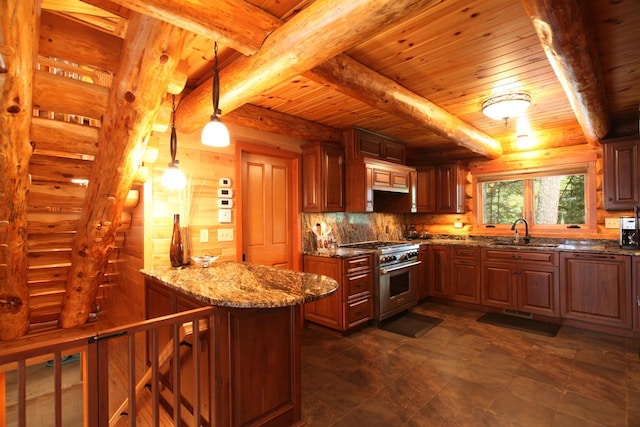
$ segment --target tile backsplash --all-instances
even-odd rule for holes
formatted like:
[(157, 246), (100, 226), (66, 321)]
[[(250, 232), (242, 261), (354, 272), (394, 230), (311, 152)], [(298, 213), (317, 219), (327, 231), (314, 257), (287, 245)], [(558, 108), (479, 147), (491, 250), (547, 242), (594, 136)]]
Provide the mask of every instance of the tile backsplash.
[(379, 240), (384, 241), (403, 240), (407, 226), (404, 215), (400, 214), (374, 213), (326, 213), (320, 214), (302, 213), (302, 222), (303, 250), (309, 252), (316, 250), (316, 237), (313, 231), (317, 224), (325, 222), (326, 226), (331, 228), (332, 233), (338, 244), (344, 244), (358, 242)]

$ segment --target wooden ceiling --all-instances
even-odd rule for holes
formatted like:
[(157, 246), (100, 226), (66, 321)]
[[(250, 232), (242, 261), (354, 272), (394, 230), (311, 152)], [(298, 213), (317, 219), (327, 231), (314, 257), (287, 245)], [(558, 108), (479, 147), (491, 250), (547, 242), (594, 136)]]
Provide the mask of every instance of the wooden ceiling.
[[(528, 0), (432, 0), (396, 24), (380, 26), (380, 32), (344, 50), (347, 57), (450, 114), (482, 135), (499, 142), (504, 152), (522, 150), (516, 144), (517, 120), (493, 121), (481, 113), (481, 102), (493, 94), (516, 90), (531, 93), (532, 104), (526, 113), (534, 148), (544, 148), (588, 143), (588, 138), (544, 50), (526, 6)], [(411, 148), (427, 152), (448, 152), (450, 156), (467, 157), (473, 154), (463, 144), (424, 124), (383, 108), (386, 99), (379, 100), (378, 105), (363, 96), (347, 94), (334, 84), (328, 84), (312, 71), (270, 82), (272, 86), (247, 100), (254, 106), (267, 110), (292, 116), (335, 129), (359, 126), (403, 141)], [(640, 4), (637, 0), (563, 0), (563, 3), (575, 4), (587, 14), (586, 40), (575, 40), (575, 47), (592, 49), (594, 70), (603, 74), (599, 83), (606, 99), (601, 107), (608, 121), (607, 136), (638, 132), (640, 93)], [(185, 10), (197, 7), (198, 1), (42, 0), (42, 7), (65, 15), (95, 28), (123, 37), (131, 11), (124, 5), (165, 20), (161, 5), (182, 4)], [(182, 53), (189, 72), (184, 96), (201, 86), (210, 88), (214, 37), (218, 41), (221, 77), (225, 77), (225, 69), (249, 54), (241, 48), (247, 42), (233, 40), (235, 27), (240, 21), (227, 22), (229, 32), (213, 29), (205, 36), (199, 31), (190, 33)], [(265, 22), (276, 28), (287, 23), (315, 2), (311, 0), (251, 0), (249, 6), (256, 6), (273, 18), (257, 20), (248, 15), (245, 23)], [(333, 47), (330, 35), (316, 53), (332, 52)], [(222, 101), (223, 119), (238, 121)], [(582, 51), (579, 55), (589, 56), (590, 51)], [(188, 19), (185, 28), (193, 30)], [(574, 89), (578, 93), (582, 90), (578, 84)], [(218, 3), (239, 3), (227, 0)]]

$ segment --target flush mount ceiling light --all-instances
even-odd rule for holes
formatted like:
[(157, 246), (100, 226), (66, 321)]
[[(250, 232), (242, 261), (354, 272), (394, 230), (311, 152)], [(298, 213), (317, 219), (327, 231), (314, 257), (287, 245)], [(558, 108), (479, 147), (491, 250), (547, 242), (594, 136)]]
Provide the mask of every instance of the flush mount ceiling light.
[(171, 126), (170, 147), (171, 161), (168, 165), (168, 169), (163, 174), (161, 182), (164, 187), (173, 190), (178, 190), (184, 188), (186, 184), (186, 178), (183, 172), (178, 168), (179, 162), (176, 158), (177, 150), (177, 136), (175, 126), (175, 118), (176, 112), (175, 99), (175, 95), (172, 95), (173, 99), (172, 104), (172, 119)]
[(482, 103), (482, 112), (487, 116), (495, 120), (504, 120), (505, 122), (512, 118), (517, 117), (523, 113), (531, 105), (531, 96), (525, 92), (515, 92), (494, 96), (487, 99)]
[(213, 86), (213, 113), (211, 117), (211, 121), (206, 124), (202, 131), (201, 140), (202, 144), (217, 147), (224, 147), (229, 146), (230, 142), (229, 133), (225, 125), (221, 122), (219, 117), (221, 113), (219, 106), (219, 80), (218, 61), (217, 50), (218, 52), (217, 42), (214, 42), (214, 63)]

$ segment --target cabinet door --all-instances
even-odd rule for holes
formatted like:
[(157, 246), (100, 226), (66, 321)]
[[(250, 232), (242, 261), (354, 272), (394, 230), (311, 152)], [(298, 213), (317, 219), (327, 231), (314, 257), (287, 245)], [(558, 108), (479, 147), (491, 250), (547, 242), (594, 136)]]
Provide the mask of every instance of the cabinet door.
[(519, 265), (518, 274), (518, 310), (530, 313), (554, 317), (560, 317), (559, 296), (559, 284), (558, 269), (554, 267), (530, 265)]
[(321, 204), (321, 169), (320, 152), (318, 147), (303, 148), (302, 157), (302, 208), (304, 212), (321, 212), (322, 207)]
[(631, 283), (631, 256), (617, 256), (577, 253), (561, 253), (561, 274), (563, 281), (561, 314), (563, 318), (572, 319), (609, 326), (632, 328)]
[(632, 138), (603, 144), (603, 196), (604, 208), (607, 210), (632, 210), (634, 206), (640, 203), (639, 152), (639, 143), (637, 138)]
[(453, 258), (451, 264), (451, 274), (450, 278), (451, 284), (451, 298), (454, 300), (472, 303), (480, 304), (480, 269), (479, 262), (467, 259), (459, 259)]
[(355, 151), (358, 156), (371, 157), (371, 158), (382, 159), (384, 158), (384, 140), (381, 136), (361, 130), (356, 130), (355, 135), (355, 144), (356, 148)]
[(448, 281), (449, 271), (448, 246), (429, 246), (429, 295), (439, 297), (450, 297), (450, 290)]
[(418, 299), (421, 300), (429, 296), (429, 274), (430, 270), (429, 265), (429, 245), (421, 245), (419, 249), (418, 258), (421, 263), (418, 268)]
[(344, 152), (339, 148), (324, 148), (323, 153), (322, 176), (322, 195), (323, 201), (322, 210), (325, 212), (340, 212), (345, 210)]
[(309, 321), (323, 325), (333, 329), (342, 330), (343, 310), (343, 274), (340, 260), (336, 258), (332, 258), (305, 256), (303, 260), (303, 268), (305, 272), (320, 274), (336, 279), (339, 283), (340, 288), (331, 295), (325, 298), (304, 304), (304, 318)]
[(463, 171), (459, 169), (458, 164), (454, 163), (455, 164), (441, 165), (436, 168), (436, 185), (437, 189), (436, 200), (436, 212), (441, 213), (464, 213), (464, 190)]
[(516, 289), (517, 273), (517, 266), (513, 263), (488, 261), (483, 261), (482, 268), (481, 304), (485, 305), (513, 310), (517, 309)]
[(633, 275), (634, 279), (633, 288), (632, 298), (633, 314), (633, 326), (635, 331), (640, 331), (640, 256), (633, 256)]
[(417, 193), (416, 198), (417, 208), (417, 212), (422, 213), (431, 213), (435, 212), (436, 206), (436, 167), (425, 167), (427, 168), (422, 168), (417, 171), (417, 184), (416, 189)]
[(384, 160), (405, 164), (405, 147), (403, 144), (395, 142), (388, 140), (384, 141)]

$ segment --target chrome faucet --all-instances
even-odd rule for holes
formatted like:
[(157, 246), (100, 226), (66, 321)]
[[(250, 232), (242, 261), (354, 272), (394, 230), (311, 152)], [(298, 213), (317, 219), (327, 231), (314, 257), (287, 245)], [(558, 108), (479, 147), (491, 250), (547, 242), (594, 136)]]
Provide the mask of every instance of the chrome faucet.
[(511, 227), (512, 232), (513, 231), (517, 231), (516, 227), (519, 222), (523, 222), (525, 225), (525, 235), (523, 239), (524, 243), (527, 244), (530, 242), (531, 237), (529, 234), (529, 228), (528, 223), (526, 219), (522, 217), (515, 219)]

